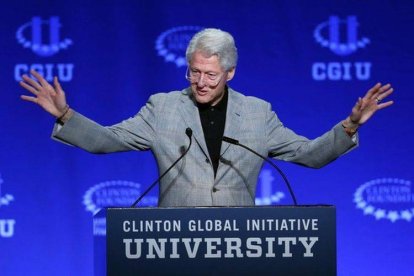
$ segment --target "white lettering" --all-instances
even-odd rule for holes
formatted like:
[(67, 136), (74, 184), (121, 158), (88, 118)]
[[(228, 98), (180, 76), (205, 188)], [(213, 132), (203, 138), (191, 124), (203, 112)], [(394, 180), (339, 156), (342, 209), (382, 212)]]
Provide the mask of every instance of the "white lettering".
[(350, 70), (351, 68), (351, 63), (349, 62), (343, 62), (342, 65), (342, 79), (345, 80), (350, 80), (352, 79)]
[[(221, 256), (221, 250), (218, 250), (216, 246), (221, 244), (221, 239), (219, 238), (205, 238), (206, 245), (207, 247), (207, 251), (205, 255), (205, 258), (220, 258)], [(213, 251), (216, 250), (216, 251), (214, 254)]]
[(71, 81), (73, 77), (73, 70), (74, 64), (59, 64), (57, 65), (58, 69), (58, 76), (60, 81), (65, 82)]
[(370, 78), (371, 66), (372, 64), (369, 62), (356, 62), (355, 65), (356, 71), (355, 71), (357, 79), (360, 80), (367, 80)]
[(9, 238), (13, 236), (14, 234), (14, 226), (16, 222), (14, 219), (4, 219), (0, 220), (0, 237), (5, 238)]
[(314, 231), (318, 231), (319, 230), (318, 227), (318, 219), (312, 219), (312, 230)]
[(163, 238), (160, 239), (148, 239), (146, 240), (148, 244), (148, 254), (145, 256), (149, 259), (155, 259), (156, 257), (154, 253), (154, 249), (156, 253), (158, 258), (165, 258), (165, 244), (167, 241), (167, 239)]
[(179, 243), (180, 239), (176, 238), (171, 238), (170, 241), (172, 244), (172, 253), (170, 254), (170, 258), (179, 258), (180, 256), (177, 252), (177, 244)]
[(225, 221), (217, 220), (204, 220), (206, 221), (198, 220), (190, 220), (188, 223), (188, 227), (189, 231), (209, 232), (213, 231), (217, 232), (224, 231), (239, 231), (236, 220), (223, 220)]
[(241, 239), (239, 238), (225, 238), (226, 245), (226, 249), (225, 258), (230, 258), (234, 257), (233, 251), (235, 251), (238, 258), (242, 258), (243, 256), (242, 252), (241, 251)]
[[(193, 239), (188, 238), (184, 238), (183, 237), (182, 242), (184, 242), (184, 243), (187, 253), (190, 259), (191, 258), (195, 258), (200, 244), (202, 240), (201, 238), (195, 238)], [(192, 239), (195, 243), (193, 248), (192, 249), (190, 243), (191, 241)]]
[(49, 63), (45, 64), (16, 64), (14, 70), (14, 75), (15, 81), (20, 81), (22, 80), (21, 76), (24, 74), (30, 74), (30, 70), (35, 70), (41, 74), (47, 81), (52, 82), (54, 75), (58, 77), (59, 81), (64, 82), (68, 82), (72, 80), (73, 76), (74, 64), (70, 63), (66, 63), (52, 64)]
[(214, 226), (215, 230), (216, 231), (222, 231), (222, 222), (219, 220), (215, 220), (215, 228)]
[(340, 80), (341, 78), (341, 64), (337, 62), (332, 62), (328, 64), (327, 71), (328, 78), (331, 80)]
[(282, 220), (282, 222), (280, 228), (281, 231), (285, 230), (286, 232), (288, 229), (288, 225), (286, 220)]
[(326, 79), (326, 67), (324, 63), (320, 62), (317, 62), (313, 64), (312, 69), (312, 75), (314, 80), (321, 81)]
[(155, 220), (141, 221), (143, 220), (138, 221), (132, 220), (134, 221), (124, 221), (123, 224), (123, 231), (126, 232), (155, 232), (153, 231), (160, 232), (177, 232), (181, 231), (181, 221), (177, 220), (171, 220), (173, 221), (165, 220)]
[(130, 226), (130, 222), (128, 221), (124, 221), (123, 224), (123, 231), (126, 232), (130, 232), (131, 230)]
[(315, 62), (312, 66), (312, 78), (317, 81), (323, 81), (328, 80), (337, 81), (344, 80), (348, 81), (353, 79), (360, 80), (370, 80), (371, 74), (372, 62), (353, 62), (355, 63), (347, 62), (326, 62), (328, 63), (320, 62)]
[(278, 240), (278, 244), (280, 245), (284, 244), (284, 250), (285, 250), (282, 255), (284, 257), (292, 257), (292, 253), (290, 251), (290, 243), (292, 243), (292, 245), (296, 245), (296, 238), (294, 237), (279, 237)]
[(319, 219), (260, 219), (250, 219), (246, 221), (246, 230), (249, 231), (299, 231), (304, 230), (309, 231), (307, 230), (317, 231), (318, 229), (317, 224)]
[(271, 237), (267, 237), (266, 240), (268, 247), (267, 254), (266, 252), (266, 257), (275, 257), (275, 254), (273, 250), (273, 243), (275, 242), (275, 238)]
[[(125, 244), (125, 254), (126, 258), (131, 259), (139, 259), (141, 256), (141, 251), (143, 239), (133, 239), (135, 240), (129, 239), (123, 239), (123, 243)], [(135, 254), (131, 253), (131, 244), (133, 240), (136, 245), (136, 252)]]
[(259, 238), (251, 237), (253, 238), (248, 238), (246, 242), (246, 248), (247, 248), (246, 252), (246, 256), (249, 257), (261, 257), (262, 253), (262, 248), (260, 245), (262, 244), (262, 240)]
[[(123, 239), (125, 250), (125, 256), (129, 259), (138, 259), (142, 257), (148, 259), (162, 259), (167, 258), (176, 259), (186, 257), (186, 255), (191, 259), (196, 258), (201, 247), (204, 254), (204, 258), (241, 258), (245, 257), (252, 258), (264, 257), (268, 258), (272, 258), (276, 257), (275, 250), (280, 247), (280, 253), (277, 255), (285, 258), (289, 258), (293, 257), (292, 249), (296, 248), (295, 253), (299, 247), (303, 246), (304, 250), (303, 257), (314, 257), (313, 247), (319, 239), (318, 237), (268, 237), (264, 238), (256, 237), (251, 237), (243, 239), (236, 237), (228, 237), (226, 238), (155, 238), (147, 239)], [(202, 247), (199, 246), (203, 243)]]
[[(318, 242), (318, 237), (299, 237), (298, 239), (302, 244), (305, 248), (306, 252), (304, 253), (304, 257), (313, 257), (313, 253), (311, 251), (312, 248), (316, 242), (317, 240)], [(310, 240), (309, 244), (308, 241), (308, 240)]]

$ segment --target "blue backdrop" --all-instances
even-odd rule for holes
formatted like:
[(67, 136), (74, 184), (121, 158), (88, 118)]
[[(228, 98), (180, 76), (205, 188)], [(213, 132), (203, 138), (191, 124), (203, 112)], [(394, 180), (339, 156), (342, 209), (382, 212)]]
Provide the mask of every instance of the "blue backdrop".
[[(347, 116), (356, 99), (377, 82), (391, 82), (395, 88), (394, 106), (378, 114), (360, 130), (360, 148), (320, 170), (307, 169), (293, 164), (279, 163), (290, 179), (300, 204), (329, 203), (337, 206), (338, 275), (414, 275), (414, 252), (413, 144), (408, 140), (413, 134), (413, 88), (414, 40), (412, 33), (414, 22), (414, 4), (410, 1), (215, 1), (164, 1), (160, 0), (132, 1), (11, 1), (2, 3), (2, 23), (0, 27), (0, 70), (1, 98), (0, 119), (0, 275), (93, 275), (93, 234), (102, 235), (103, 221), (92, 221), (92, 214), (106, 205), (127, 206), (157, 177), (156, 164), (150, 152), (133, 152), (99, 156), (57, 143), (49, 138), (54, 120), (37, 106), (21, 101), (18, 96), (25, 92), (17, 85), (21, 75), (33, 67), (46, 77), (59, 76), (71, 107), (104, 125), (109, 125), (134, 115), (153, 93), (186, 88), (184, 53), (189, 38), (202, 27), (220, 28), (234, 34), (240, 57), (236, 75), (230, 84), (235, 90), (270, 101), (285, 125), (310, 138), (316, 137)], [(279, 176), (265, 166), (259, 179), (257, 204), (292, 204)], [(156, 189), (144, 200), (143, 205), (156, 205)]]

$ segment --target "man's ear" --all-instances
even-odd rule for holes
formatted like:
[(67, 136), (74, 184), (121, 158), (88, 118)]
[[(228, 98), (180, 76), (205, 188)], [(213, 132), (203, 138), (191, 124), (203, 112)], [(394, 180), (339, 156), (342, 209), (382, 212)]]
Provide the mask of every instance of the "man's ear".
[(236, 69), (235, 67), (234, 67), (230, 69), (227, 74), (227, 81), (229, 81), (234, 77)]

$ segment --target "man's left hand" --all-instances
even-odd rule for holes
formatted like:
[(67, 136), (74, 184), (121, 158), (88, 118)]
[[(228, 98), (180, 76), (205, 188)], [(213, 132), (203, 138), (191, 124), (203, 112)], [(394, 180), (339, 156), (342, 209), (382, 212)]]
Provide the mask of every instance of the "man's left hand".
[(393, 101), (381, 102), (385, 99), (394, 91), (390, 84), (382, 85), (378, 83), (370, 89), (363, 98), (359, 98), (357, 102), (353, 108), (349, 117), (343, 122), (344, 128), (356, 129), (365, 123), (373, 116), (376, 111), (383, 109), (393, 104)]

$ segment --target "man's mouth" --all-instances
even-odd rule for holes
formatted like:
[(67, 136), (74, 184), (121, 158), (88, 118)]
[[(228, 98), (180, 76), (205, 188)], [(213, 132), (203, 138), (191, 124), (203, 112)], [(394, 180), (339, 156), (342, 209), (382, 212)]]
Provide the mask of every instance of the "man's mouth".
[(203, 90), (197, 90), (197, 94), (201, 95), (202, 96), (206, 95), (208, 92), (209, 91)]

